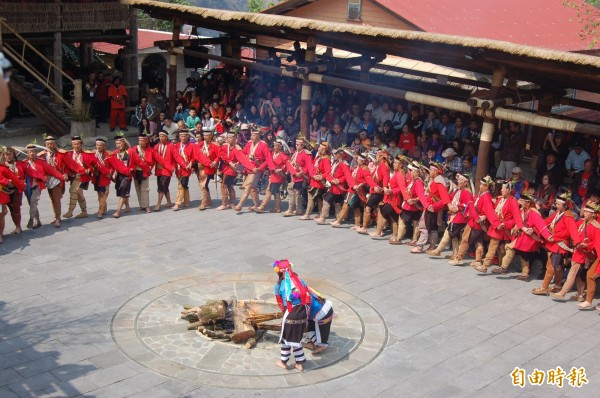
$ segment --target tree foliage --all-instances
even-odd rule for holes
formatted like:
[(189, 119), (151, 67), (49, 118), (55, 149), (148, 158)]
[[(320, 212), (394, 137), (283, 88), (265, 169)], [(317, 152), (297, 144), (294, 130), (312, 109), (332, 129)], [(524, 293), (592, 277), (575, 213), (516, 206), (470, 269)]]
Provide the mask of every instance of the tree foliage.
[[(142, 11), (138, 11), (138, 21), (137, 19), (139, 29), (147, 29), (163, 31), (172, 32), (173, 28), (173, 22), (171, 21), (164, 20), (152, 18), (150, 15)], [(174, 4), (184, 5), (189, 6), (194, 5), (188, 1), (184, 0), (161, 0), (164, 2)]]
[(268, 2), (264, 0), (249, 0), (248, 3), (248, 11), (251, 12), (260, 12), (265, 9), (273, 6), (286, 0), (277, 0)]
[(572, 8), (576, 11), (576, 15), (575, 20), (583, 26), (579, 34), (581, 38), (589, 43), (589, 48), (591, 49), (597, 47), (600, 36), (600, 10), (597, 8), (600, 7), (600, 0), (586, 0), (586, 2), (582, 2), (577, 0), (563, 0), (563, 5)]

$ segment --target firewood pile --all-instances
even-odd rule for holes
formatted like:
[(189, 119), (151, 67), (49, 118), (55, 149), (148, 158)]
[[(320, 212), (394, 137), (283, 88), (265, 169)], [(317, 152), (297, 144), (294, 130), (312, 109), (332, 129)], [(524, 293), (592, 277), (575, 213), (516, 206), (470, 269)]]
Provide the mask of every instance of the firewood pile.
[(250, 349), (256, 346), (257, 342), (261, 339), (266, 331), (279, 331), (282, 313), (278, 311), (264, 312), (269, 310), (278, 309), (275, 304), (253, 301), (238, 300), (234, 298), (229, 300), (217, 300), (209, 301), (202, 305), (196, 306), (184, 305), (181, 317), (189, 322), (187, 328), (214, 340), (229, 341), (235, 344), (245, 344), (246, 348)]

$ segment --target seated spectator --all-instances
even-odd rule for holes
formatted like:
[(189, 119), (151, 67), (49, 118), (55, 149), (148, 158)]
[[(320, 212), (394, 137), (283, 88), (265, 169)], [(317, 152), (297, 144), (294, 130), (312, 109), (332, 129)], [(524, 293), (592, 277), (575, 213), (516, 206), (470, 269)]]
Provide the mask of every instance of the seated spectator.
[(271, 122), (269, 126), (268, 125), (268, 130), (274, 134), (274, 137), (279, 131), (284, 130), (285, 130), (283, 126), (280, 122), (278, 117), (277, 116), (273, 116), (271, 119)]
[(286, 116), (286, 119), (283, 124), (283, 127), (288, 137), (293, 141), (294, 141), (296, 137), (300, 130), (299, 122), (295, 120), (293, 114), (291, 114)]
[(201, 123), (201, 119), (196, 115), (196, 109), (194, 108), (190, 108), (189, 112), (189, 116), (186, 118), (185, 123), (189, 130), (194, 129), (197, 123)]
[(599, 176), (593, 171), (593, 164), (591, 159), (587, 159), (584, 163), (583, 169), (575, 174), (573, 177), (573, 189), (572, 200), (577, 206), (581, 206), (584, 199), (588, 196), (588, 192), (600, 190), (599, 182), (600, 182)]
[(372, 144), (374, 148), (377, 148), (383, 150), (387, 150), (387, 147), (384, 140), (382, 138), (380, 134), (375, 134), (373, 140)]
[(325, 115), (321, 121), (322, 122), (326, 123), (329, 129), (332, 129), (334, 124), (336, 123), (340, 123), (340, 118), (336, 115), (334, 107), (330, 105)]
[(450, 132), (455, 130), (454, 129), (454, 125), (451, 123), (449, 114), (447, 113), (442, 113), (440, 121), (440, 132), (444, 140), (445, 141), (447, 142), (451, 141), (453, 137), (450, 137)]
[(415, 135), (417, 132), (421, 132), (423, 125), (423, 120), (421, 116), (421, 112), (420, 107), (419, 105), (414, 105), (411, 107), (410, 114), (409, 118), (407, 122), (407, 123), (411, 131), (415, 132)]
[(173, 123), (173, 121), (171, 117), (166, 115), (162, 131), (163, 131), (167, 132), (169, 141), (175, 141), (177, 137), (177, 132), (178, 128), (176, 123)]
[(322, 143), (320, 142), (328, 142), (330, 149), (332, 146), (333, 138), (331, 133), (326, 122), (321, 122), (320, 127), (319, 132), (318, 132), (316, 141), (317, 147)]
[(215, 121), (217, 117), (221, 120), (223, 120), (225, 116), (225, 111), (223, 107), (221, 106), (217, 100), (213, 100), (211, 104), (211, 109), (210, 107), (211, 115)]
[(389, 120), (388, 120), (383, 123), (383, 128), (381, 133), (382, 139), (386, 142), (392, 141), (392, 140), (397, 142), (399, 138), (399, 134), (393, 129), (393, 125), (391, 121)]
[(150, 137), (151, 136), (156, 135), (157, 131), (157, 125), (154, 121), (150, 121), (149, 119), (144, 117), (143, 119), (142, 117), (141, 123), (139, 127), (139, 132), (145, 134)]
[(519, 199), (522, 193), (528, 192), (529, 188), (529, 183), (522, 178), (522, 169), (517, 166), (512, 169), (511, 174), (511, 179), (514, 183), (514, 195), (515, 199)]
[(348, 139), (346, 134), (343, 130), (341, 125), (339, 122), (335, 122), (333, 126), (333, 132), (331, 146), (332, 149), (336, 149), (341, 147), (343, 145), (347, 145), (348, 143)]
[(350, 110), (342, 115), (341, 119), (345, 122), (344, 131), (348, 136), (350, 140), (354, 140), (355, 136), (357, 136), (360, 129), (359, 127), (361, 122), (360, 115), (360, 108), (358, 104), (352, 104)]
[(350, 147), (354, 154), (355, 153), (363, 153), (366, 149), (366, 148), (362, 146), (361, 139), (359, 135), (355, 136)]
[(381, 110), (378, 116), (378, 117), (375, 121), (379, 126), (383, 126), (388, 120), (391, 123), (394, 117), (394, 112), (390, 109), (390, 105), (387, 101), (383, 101), (381, 106)]
[(375, 132), (375, 124), (373, 120), (372, 119), (371, 112), (367, 110), (363, 113), (363, 119), (360, 123), (359, 126), (359, 131), (363, 129), (367, 131), (369, 137), (373, 137), (373, 136)]
[(415, 135), (411, 132), (409, 124), (408, 126), (406, 123), (402, 129), (402, 133), (399, 138), (398, 146), (406, 153), (409, 153), (415, 147), (416, 141)]
[(441, 124), (434, 110), (429, 110), (427, 113), (427, 118), (424, 120), (421, 132), (423, 133), (421, 134), (430, 134), (432, 133), (434, 129), (440, 130), (441, 126)]
[(368, 136), (368, 131), (365, 129), (363, 129), (359, 131), (359, 137), (361, 144), (365, 149), (366, 150), (370, 150), (372, 145), (371, 140)]
[(392, 140), (391, 139), (388, 143), (387, 151), (390, 153), (390, 158), (394, 159), (399, 155), (403, 154), (403, 151), (397, 145), (396, 141)]
[(544, 217), (548, 217), (556, 195), (557, 189), (554, 184), (549, 174), (543, 174), (540, 179), (540, 182), (537, 187), (534, 193), (535, 197), (539, 199), (538, 208), (540, 214)]
[(426, 139), (424, 143), (423, 142), (423, 147), (424, 151), (428, 151), (429, 149), (433, 149), (436, 153), (436, 157), (441, 158), (441, 153), (443, 149), (443, 143), (441, 139), (439, 130), (433, 130), (433, 131), (430, 137)]
[(463, 117), (457, 116), (453, 124), (448, 125), (446, 132), (446, 138), (445, 136), (446, 141), (450, 141), (456, 139), (462, 139), (467, 136), (468, 130), (466, 126), (464, 126), (464, 122)]
[(393, 127), (399, 136), (402, 131), (403, 127), (407, 122), (408, 120), (408, 114), (406, 111), (406, 107), (404, 101), (399, 101), (396, 105), (396, 111), (392, 120)]
[(461, 174), (470, 174), (473, 176), (477, 175), (476, 174), (476, 170), (473, 163), (473, 157), (468, 154), (463, 156), (462, 161), (462, 169)]
[(538, 166), (535, 178), (536, 185), (541, 183), (542, 175), (549, 175), (551, 183), (557, 188), (562, 184), (564, 177), (565, 173), (561, 165), (558, 161), (556, 153), (552, 151), (547, 153), (545, 161), (539, 166)]
[(251, 124), (255, 124), (258, 125), (262, 124), (262, 118), (258, 111), (258, 109), (255, 105), (251, 105), (250, 110), (246, 115), (246, 121)]
[(448, 171), (451, 179), (457, 173), (461, 173), (463, 165), (462, 164), (462, 159), (459, 157), (457, 152), (452, 148), (446, 148), (440, 155), (444, 158), (445, 165)]
[(565, 167), (570, 177), (583, 170), (585, 161), (590, 160), (590, 155), (583, 149), (583, 145), (580, 141), (576, 141), (573, 145), (573, 149), (569, 153), (565, 162)]
[(197, 94), (195, 90), (196, 89), (190, 89), (190, 99), (188, 103), (189, 104), (188, 108), (195, 108), (196, 110), (200, 110), (201, 108), (202, 103), (201, 99)]

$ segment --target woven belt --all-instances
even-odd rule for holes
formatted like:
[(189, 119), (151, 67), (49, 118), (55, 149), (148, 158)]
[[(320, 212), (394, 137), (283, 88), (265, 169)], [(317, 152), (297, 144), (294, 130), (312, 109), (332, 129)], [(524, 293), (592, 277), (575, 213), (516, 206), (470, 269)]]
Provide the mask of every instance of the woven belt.
[(298, 320), (286, 319), (285, 323), (288, 324), (302, 324), (306, 322), (306, 320)]
[(333, 318), (333, 315), (328, 318), (320, 320), (318, 322), (319, 325), (323, 325), (331, 322)]

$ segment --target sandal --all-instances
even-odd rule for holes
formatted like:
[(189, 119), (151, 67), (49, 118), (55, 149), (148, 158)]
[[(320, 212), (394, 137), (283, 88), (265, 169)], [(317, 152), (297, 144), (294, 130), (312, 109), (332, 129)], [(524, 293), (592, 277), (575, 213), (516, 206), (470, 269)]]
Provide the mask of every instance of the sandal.
[(421, 247), (417, 246), (416, 246), (414, 248), (410, 250), (410, 253), (415, 254), (420, 254), (424, 253), (423, 249)]
[(549, 293), (548, 289), (546, 289), (539, 287), (541, 288), (538, 288), (532, 289), (531, 293), (535, 295), (541, 295), (548, 296), (549, 294)]

